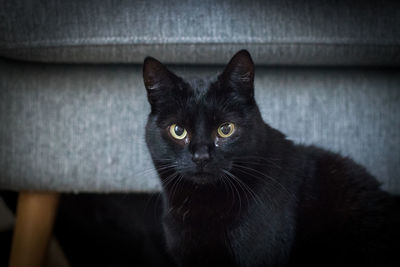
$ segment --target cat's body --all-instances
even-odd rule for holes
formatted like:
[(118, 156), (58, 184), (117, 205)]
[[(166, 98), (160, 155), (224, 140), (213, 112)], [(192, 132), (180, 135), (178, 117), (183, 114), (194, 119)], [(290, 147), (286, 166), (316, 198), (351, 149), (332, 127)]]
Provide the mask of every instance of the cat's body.
[(396, 222), (393, 212), (393, 201), (388, 194), (379, 189), (379, 183), (361, 167), (351, 160), (321, 149), (295, 145), (281, 133), (264, 123), (254, 99), (254, 67), (249, 54), (244, 50), (235, 55), (222, 74), (216, 80), (187, 82), (170, 72), (159, 62), (150, 58), (144, 62), (144, 79), (152, 109), (146, 129), (146, 140), (154, 163), (163, 184), (164, 217), (163, 224), (168, 249), (179, 266), (261, 266), (305, 264), (323, 266), (345, 263), (393, 265), (393, 244), (398, 236), (394, 231)]

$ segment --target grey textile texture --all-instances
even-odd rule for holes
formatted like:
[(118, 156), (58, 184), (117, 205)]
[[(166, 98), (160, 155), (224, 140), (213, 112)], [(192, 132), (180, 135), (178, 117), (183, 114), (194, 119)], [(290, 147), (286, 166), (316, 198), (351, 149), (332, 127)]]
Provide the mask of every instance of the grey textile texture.
[[(141, 75), (141, 65), (71, 65), (29, 64), (0, 60), (0, 188), (17, 190), (26, 189), (31, 190), (111, 192), (145, 191), (158, 190), (159, 185), (144, 142), (144, 127), (149, 110)], [(352, 157), (364, 166), (384, 184), (384, 189), (400, 194), (400, 69), (312, 68), (281, 68), (259, 67), (256, 71), (256, 97), (265, 120), (272, 126), (284, 132), (292, 140), (305, 144), (315, 144)], [(184, 67), (175, 67), (177, 73), (185, 76), (208, 74), (223, 70), (222, 68)]]
[(247, 1), (231, 0), (179, 0), (175, 1), (163, 0), (145, 1), (115, 0), (0, 0), (0, 56), (24, 60), (51, 62), (120, 63), (141, 63), (144, 57), (150, 54), (166, 63), (225, 63), (233, 53), (240, 49), (245, 48), (251, 52), (258, 64), (282, 65), (400, 65), (400, 0), (368, 0), (362, 1), (332, 0), (251, 0)]

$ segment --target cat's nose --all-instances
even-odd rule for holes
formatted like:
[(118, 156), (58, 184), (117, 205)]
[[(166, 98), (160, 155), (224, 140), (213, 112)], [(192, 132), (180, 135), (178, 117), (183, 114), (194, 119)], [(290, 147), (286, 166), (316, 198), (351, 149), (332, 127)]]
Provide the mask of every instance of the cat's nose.
[(204, 145), (195, 150), (192, 157), (193, 162), (195, 162), (198, 166), (203, 167), (207, 164), (206, 163), (210, 160), (210, 155), (208, 147), (205, 145)]

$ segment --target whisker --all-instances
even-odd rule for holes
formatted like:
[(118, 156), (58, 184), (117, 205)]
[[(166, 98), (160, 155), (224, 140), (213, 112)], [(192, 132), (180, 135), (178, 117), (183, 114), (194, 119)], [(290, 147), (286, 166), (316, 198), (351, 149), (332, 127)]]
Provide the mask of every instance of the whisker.
[[(261, 204), (263, 203), (260, 197), (245, 183), (239, 178), (230, 172), (228, 170), (227, 172), (231, 174), (232, 178), (233, 178), (241, 185), (242, 189), (245, 189), (250, 195), (256, 203)], [(246, 192), (243, 190), (246, 196), (247, 199), (247, 197)]]
[(170, 169), (175, 168), (178, 166), (176, 165), (171, 165), (163, 167), (162, 167), (155, 169), (160, 172), (161, 171)]
[(183, 177), (181, 174), (176, 180), (176, 181), (173, 186), (171, 197), (173, 199), (178, 188), (179, 184)]
[[(228, 179), (227, 180), (231, 185), (234, 190), (236, 190), (233, 192), (236, 192), (239, 202), (239, 210), (238, 214), (240, 214), (242, 209), (242, 205), (241, 196), (239, 190), (238, 191), (237, 187), (233, 181), (232, 177), (228, 174), (227, 175)], [(234, 199), (236, 199), (235, 197)]]
[(175, 172), (165, 178), (161, 180), (162, 185), (166, 188), (171, 182), (172, 181), (173, 181), (178, 174), (179, 173)]
[[(228, 179), (226, 180), (230, 182), (237, 193), (239, 202), (239, 214), (241, 213), (242, 205), (242, 203), (240, 193), (235, 184), (235, 183), (232, 182), (236, 180), (235, 179), (230, 172), (223, 169), (222, 171), (228, 176), (226, 177), (230, 177), (232, 179)], [(247, 201), (248, 203), (248, 198)]]
[[(256, 156), (243, 156), (241, 157), (236, 157), (232, 158), (235, 162), (239, 162), (240, 161), (243, 163), (248, 164), (252, 164), (265, 165), (265, 163), (267, 163), (279, 169), (282, 169), (282, 166), (279, 165), (275, 162), (277, 161), (281, 161), (280, 159), (272, 158), (268, 158)], [(249, 161), (250, 160), (252, 161)]]
[(250, 158), (256, 159), (260, 159), (270, 161), (281, 161), (281, 159), (279, 158), (264, 157), (255, 155), (248, 155), (244, 156), (238, 156), (233, 158), (243, 159)]
[(245, 190), (244, 190), (243, 186), (240, 181), (240, 179), (239, 179), (234, 175), (228, 171), (227, 170), (227, 174), (230, 175), (234, 182), (235, 181), (238, 185), (239, 187), (242, 191), (246, 198), (247, 204), (248, 205), (250, 205), (250, 203), (247, 195)]
[(160, 167), (149, 168), (142, 171), (138, 172), (134, 175), (139, 176), (140, 176), (148, 174), (154, 171), (157, 171), (155, 172), (166, 169), (171, 168), (177, 167), (177, 165), (175, 164), (166, 164)]
[[(234, 168), (234, 170), (239, 171), (243, 173), (252, 177), (257, 178), (262, 182), (265, 184), (264, 190), (267, 190), (268, 192), (269, 193), (273, 193), (273, 190), (278, 190), (280, 189), (276, 186), (278, 185), (268, 183), (267, 185), (267, 181), (266, 181), (259, 177), (255, 176), (255, 175), (243, 170), (236, 168)], [(277, 200), (271, 195), (272, 194), (267, 194), (268, 200), (269, 201), (273, 203), (273, 204), (277, 206), (278, 204)], [(269, 208), (272, 209), (272, 207)], [(286, 196), (286, 191), (285, 194)]]
[[(227, 178), (225, 174), (222, 175), (224, 176), (219, 176), (218, 178), (223, 184), (224, 189), (227, 189), (227, 187), (228, 185), (230, 190), (231, 195), (230, 193), (231, 201), (230, 200), (231, 204), (231, 205), (227, 213), (228, 213), (232, 210), (234, 203), (234, 195), (233, 190), (230, 184), (229, 184), (224, 180), (226, 179), (230, 179), (228, 178)], [(227, 191), (229, 190), (227, 190), (225, 190)]]
[(285, 192), (288, 197), (292, 198), (297, 201), (297, 197), (284, 186), (277, 180), (276, 179), (257, 170), (252, 168), (236, 164), (232, 164), (236, 169), (248, 174), (255, 178), (265, 182), (265, 180), (255, 175), (244, 171), (245, 170), (252, 171), (268, 179), (273, 182), (278, 186)]

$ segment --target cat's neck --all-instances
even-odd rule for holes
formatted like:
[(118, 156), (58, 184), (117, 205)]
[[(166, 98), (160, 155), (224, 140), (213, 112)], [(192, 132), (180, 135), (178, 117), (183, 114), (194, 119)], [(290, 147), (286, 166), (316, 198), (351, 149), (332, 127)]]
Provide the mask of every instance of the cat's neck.
[(245, 213), (251, 203), (246, 200), (246, 196), (241, 192), (239, 188), (233, 188), (223, 184), (205, 185), (198, 185), (186, 182), (177, 188), (164, 188), (164, 209), (165, 215), (174, 217), (174, 218), (183, 222), (187, 222), (194, 220), (197, 222), (203, 221), (209, 223), (214, 221), (220, 223), (233, 220), (243, 213)]

